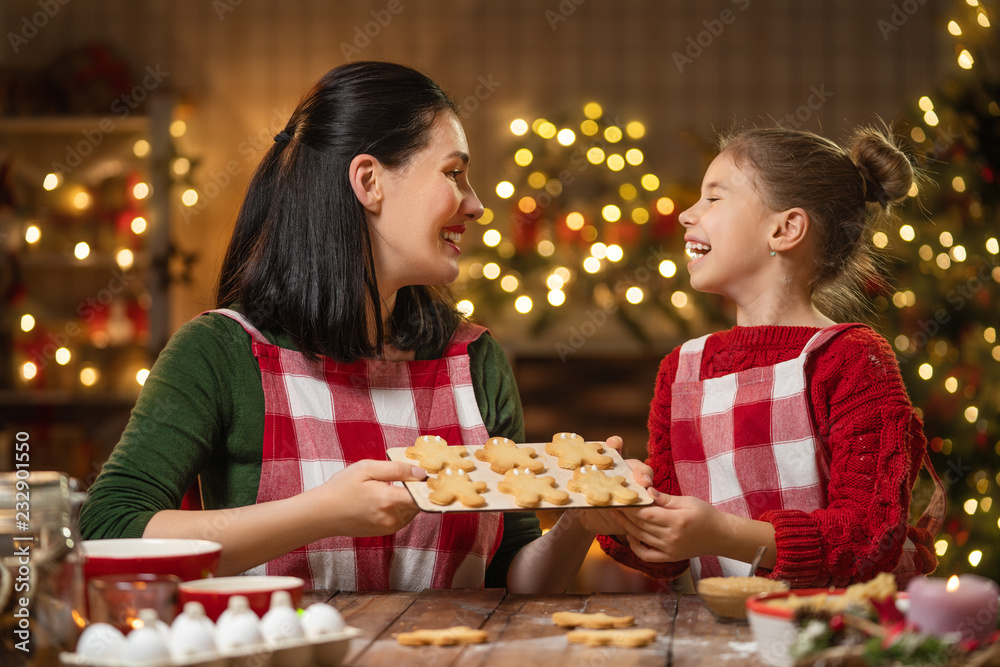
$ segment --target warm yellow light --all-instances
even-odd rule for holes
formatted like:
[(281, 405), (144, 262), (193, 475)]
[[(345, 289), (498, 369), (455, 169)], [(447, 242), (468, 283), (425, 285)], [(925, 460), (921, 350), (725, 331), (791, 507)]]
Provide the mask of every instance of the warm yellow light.
[(592, 242), (596, 240), (598, 235), (597, 229), (592, 225), (587, 225), (582, 228), (580, 233), (583, 240), (588, 242)]
[(60, 182), (60, 178), (57, 174), (53, 173), (48, 173), (43, 180), (43, 187), (46, 191), (50, 191), (54, 189), (59, 186)]
[(186, 206), (193, 206), (197, 203), (198, 199), (198, 194), (196, 190), (188, 188), (184, 191), (181, 196), (182, 203)]
[(919, 188), (915, 181), (911, 185), (907, 193), (908, 197), (915, 198), (919, 193)]
[(628, 302), (633, 304), (637, 304), (641, 302), (644, 298), (644, 294), (641, 288), (634, 286), (627, 289), (625, 297)]
[(947, 26), (949, 33), (955, 36), (961, 36), (962, 32), (961, 28), (957, 22), (953, 20), (950, 20)]
[(623, 135), (621, 129), (616, 126), (610, 126), (605, 129), (604, 134), (605, 139), (611, 143), (617, 143), (622, 139)]
[(655, 191), (659, 186), (660, 182), (658, 177), (653, 174), (645, 174), (640, 178), (640, 183), (643, 188), (648, 191)]
[(530, 186), (536, 189), (540, 189), (544, 187), (547, 181), (547, 178), (545, 174), (539, 171), (535, 171), (530, 174), (527, 180)]
[(150, 189), (146, 183), (141, 182), (136, 184), (133, 188), (133, 196), (137, 199), (143, 199), (149, 195)]
[(921, 96), (918, 101), (918, 107), (923, 111), (928, 111), (933, 110), (934, 106), (932, 100), (927, 96)]
[(975, 423), (978, 417), (978, 408), (975, 406), (968, 406), (964, 412), (964, 416), (969, 423)]
[(938, 556), (944, 556), (948, 549), (948, 545), (947, 541), (942, 539), (935, 542), (935, 551)]
[(968, 560), (973, 567), (977, 567), (980, 563), (982, 559), (983, 554), (981, 550), (975, 550), (969, 553)]
[(92, 200), (90, 194), (84, 191), (80, 191), (75, 194), (73, 198), (73, 204), (77, 209), (82, 210), (88, 208), (90, 205)]
[(522, 136), (528, 131), (529, 127), (527, 122), (523, 119), (518, 118), (514, 120), (510, 123), (510, 130), (514, 135), (518, 136)]
[(519, 283), (518, 279), (514, 276), (508, 274), (501, 279), (500, 283), (501, 287), (504, 291), (511, 292), (515, 291), (517, 288)]
[(982, 512), (986, 513), (991, 509), (992, 505), (992, 497), (986, 497), (980, 500), (980, 508)]
[(488, 224), (492, 222), (494, 218), (494, 213), (491, 208), (485, 207), (483, 213), (477, 221), (480, 224), (484, 225)]
[(609, 222), (617, 222), (621, 217), (621, 210), (617, 205), (609, 204), (602, 207), (602, 215), (603, 219)]
[(952, 185), (953, 189), (957, 192), (964, 192), (966, 189), (966, 185), (964, 180), (961, 176), (957, 176), (952, 179)]
[(645, 224), (649, 219), (649, 213), (647, 209), (640, 207), (638, 207), (632, 210), (631, 217), (632, 221), (640, 225)]
[(688, 304), (688, 298), (687, 294), (681, 291), (675, 291), (671, 296), (671, 303), (677, 308), (682, 308)]
[(23, 332), (30, 332), (34, 327), (36, 322), (34, 317), (30, 314), (24, 314), (20, 320), (20, 327)]
[(483, 275), (488, 279), (492, 280), (497, 278), (500, 274), (501, 270), (498, 264), (491, 262), (486, 264), (483, 268)]
[(605, 243), (598, 242), (591, 245), (590, 251), (592, 256), (598, 259), (604, 259), (607, 255), (607, 247)]
[(592, 274), (596, 273), (600, 270), (601, 266), (600, 260), (595, 257), (587, 257), (583, 262), (583, 267), (586, 272)]
[(605, 158), (605, 153), (601, 148), (597, 147), (592, 147), (587, 151), (586, 156), (588, 161), (592, 164), (599, 164), (603, 162)]
[(531, 298), (525, 295), (523, 295), (518, 297), (515, 301), (515, 308), (520, 314), (525, 314), (531, 311), (533, 304)]
[(897, 349), (901, 351), (905, 351), (909, 348), (910, 342), (909, 337), (904, 334), (901, 334), (896, 336), (894, 340), (894, 344)]
[(915, 230), (912, 226), (908, 224), (903, 224), (899, 229), (899, 234), (902, 239), (906, 241), (913, 241), (915, 238)]
[(517, 165), (523, 167), (528, 165), (532, 162), (533, 156), (532, 152), (526, 148), (521, 148), (516, 151), (514, 155), (514, 160)]
[(619, 154), (612, 154), (607, 157), (607, 165), (610, 170), (615, 171), (619, 171), (623, 169), (625, 165), (625, 161), (623, 157)]
[(585, 218), (580, 212), (570, 212), (566, 217), (566, 223), (568, 228), (572, 230), (577, 231), (581, 229), (585, 223)]
[(122, 270), (127, 270), (132, 267), (134, 260), (134, 256), (131, 250), (127, 249), (121, 249), (116, 254), (116, 262)]
[(924, 115), (924, 121), (927, 125), (932, 126), (938, 125), (939, 121), (937, 114), (932, 110), (927, 110)]
[(918, 376), (925, 380), (929, 380), (933, 375), (933, 369), (931, 365), (927, 363), (922, 363), (918, 368)]
[(964, 261), (967, 257), (967, 252), (963, 245), (957, 245), (951, 249), (951, 255), (955, 261), (960, 262)]
[(495, 247), (501, 242), (501, 235), (499, 231), (495, 229), (490, 229), (483, 233), (483, 243), (490, 247)]
[(626, 132), (629, 137), (633, 139), (641, 139), (645, 134), (646, 130), (643, 124), (638, 121), (631, 121), (626, 126)]
[(946, 253), (939, 253), (936, 258), (936, 263), (939, 268), (946, 270), (951, 267), (951, 261), (950, 256)]
[(593, 120), (588, 119), (582, 122), (580, 126), (582, 133), (587, 136), (593, 136), (597, 134), (599, 130), (598, 124)]
[(623, 249), (618, 244), (612, 244), (607, 246), (606, 256), (609, 261), (613, 262), (617, 262), (623, 259), (624, 253)]
[(146, 230), (147, 224), (145, 218), (138, 216), (132, 220), (131, 225), (131, 230), (136, 234), (142, 234)]
[(888, 239), (887, 235), (883, 232), (879, 231), (873, 235), (873, 243), (876, 247), (881, 248), (885, 248), (888, 244)]
[(990, 27), (990, 22), (987, 16), (984, 12), (980, 12), (977, 17), (977, 22), (983, 27)]
[(898, 308), (904, 308), (907, 304), (905, 293), (901, 291), (898, 291), (893, 294), (892, 299), (893, 304)]
[(589, 119), (594, 120), (600, 118), (603, 113), (601, 105), (596, 102), (588, 102), (583, 108), (584, 115)]
[(537, 130), (537, 134), (546, 139), (550, 139), (556, 136), (557, 132), (556, 126), (550, 122), (547, 121), (540, 124)]
[(964, 48), (959, 55), (957, 61), (960, 67), (964, 69), (971, 69), (974, 63), (974, 59), (969, 51)]
[(496, 185), (496, 192), (499, 197), (503, 199), (509, 199), (514, 193), (515, 189), (512, 183), (508, 181), (502, 181)]
[(547, 297), (548, 302), (552, 305), (557, 307), (563, 305), (566, 299), (565, 294), (561, 289), (553, 289), (548, 292)]
[(24, 380), (31, 380), (36, 376), (37, 372), (37, 367), (34, 363), (30, 362), (25, 362), (21, 368), (21, 374)]
[(552, 241), (548, 240), (543, 240), (538, 243), (537, 248), (538, 254), (544, 257), (549, 257), (554, 254), (555, 250), (555, 246)]
[(187, 174), (190, 169), (190, 161), (184, 157), (179, 157), (173, 161), (172, 168), (174, 174), (181, 176)]
[(557, 142), (564, 146), (569, 146), (575, 141), (576, 137), (575, 133), (570, 128), (564, 128), (557, 133)]
[(524, 213), (530, 213), (534, 211), (537, 207), (537, 203), (534, 198), (529, 196), (525, 196), (519, 200), (517, 205), (519, 210)]
[(87, 366), (81, 369), (79, 376), (81, 384), (88, 387), (93, 386), (97, 382), (99, 375), (97, 371), (94, 367)]
[(966, 0), (967, 4), (972, 7), (978, 7), (979, 5), (979, 1), (977, 0)]
[(135, 141), (133, 145), (133, 152), (135, 156), (141, 158), (147, 156), (150, 152), (150, 145), (148, 141), (144, 139), (140, 139)]
[(75, 245), (74, 251), (74, 256), (78, 259), (82, 260), (89, 256), (90, 252), (90, 246), (85, 242), (80, 242)]
[(992, 254), (996, 254), (1000, 253), (1000, 243), (997, 238), (991, 236), (986, 242), (985, 246), (988, 252)]
[(149, 374), (149, 370), (144, 368), (139, 370), (136, 374), (136, 381), (141, 387), (145, 382)]
[(659, 263), (658, 270), (661, 275), (668, 278), (672, 277), (676, 274), (677, 268), (676, 264), (670, 260), (664, 260)]
[(957, 378), (953, 377), (948, 377), (945, 381), (944, 385), (946, 390), (950, 393), (956, 393), (958, 386), (958, 382)]
[(931, 246), (925, 244), (919, 248), (918, 253), (921, 258), (926, 261), (930, 261), (934, 256), (934, 252)]
[(1000, 361), (1000, 345), (998, 345), (992, 348), (991, 354), (995, 361)]
[(662, 215), (668, 215), (673, 212), (675, 205), (672, 199), (668, 197), (661, 197), (656, 202), (656, 210)]
[(186, 122), (182, 120), (176, 120), (171, 123), (169, 130), (171, 136), (175, 138), (179, 138), (185, 134), (187, 129)]
[(985, 329), (983, 333), (984, 340), (988, 343), (996, 343), (996, 330), (994, 327), (990, 327)]
[(635, 166), (639, 165), (643, 162), (644, 156), (640, 149), (633, 148), (626, 151), (625, 156), (626, 161), (631, 165)]
[(54, 357), (56, 361), (60, 365), (66, 365), (71, 359), (71, 353), (69, 349), (65, 347), (61, 347), (56, 350)]
[(40, 228), (34, 225), (31, 225), (25, 229), (25, 241), (30, 244), (36, 243), (39, 239), (40, 241), (41, 233)]
[(926, 139), (926, 135), (922, 128), (918, 126), (914, 126), (911, 130), (910, 134), (913, 141), (917, 143), (923, 143)]
[(619, 196), (626, 201), (630, 201), (636, 198), (638, 192), (636, 188), (631, 184), (627, 183), (620, 186), (619, 191)]
[(564, 267), (558, 267), (553, 271), (553, 275), (558, 277), (562, 279), (564, 284), (570, 282), (571, 274), (568, 268)]

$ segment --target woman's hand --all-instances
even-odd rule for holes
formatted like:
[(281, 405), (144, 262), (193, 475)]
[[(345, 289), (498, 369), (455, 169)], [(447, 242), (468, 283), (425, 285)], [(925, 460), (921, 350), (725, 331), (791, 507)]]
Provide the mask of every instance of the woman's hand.
[(423, 469), (405, 462), (363, 460), (350, 465), (307, 494), (315, 494), (317, 503), (313, 506), (318, 516), (327, 525), (326, 536), (335, 535), (355, 537), (368, 537), (392, 534), (408, 524), (420, 511), (410, 494), (404, 487), (390, 485), (395, 481), (423, 480), (428, 476)]
[(692, 496), (670, 496), (650, 488), (656, 504), (637, 509), (620, 511), (631, 548), (643, 560), (651, 562), (675, 562), (707, 554), (720, 554), (719, 544), (724, 543), (728, 524), (726, 515), (706, 502)]

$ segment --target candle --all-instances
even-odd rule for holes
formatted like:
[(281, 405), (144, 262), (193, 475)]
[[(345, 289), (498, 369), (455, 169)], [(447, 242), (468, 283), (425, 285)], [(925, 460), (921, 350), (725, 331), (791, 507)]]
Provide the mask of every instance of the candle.
[(916, 626), (920, 632), (939, 636), (956, 632), (961, 634), (962, 638), (983, 640), (996, 629), (998, 608), (1000, 604), (1000, 588), (994, 581), (975, 575), (952, 576), (947, 580), (940, 578), (917, 577), (910, 581), (907, 590), (909, 601), (908, 622)]

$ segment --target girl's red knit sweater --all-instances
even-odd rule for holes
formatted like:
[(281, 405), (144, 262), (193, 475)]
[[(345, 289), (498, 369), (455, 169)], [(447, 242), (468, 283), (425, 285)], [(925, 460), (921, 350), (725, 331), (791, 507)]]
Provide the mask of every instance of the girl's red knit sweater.
[[(885, 339), (869, 328), (854, 327), (841, 333), (823, 348), (812, 354), (805, 367), (814, 428), (830, 459), (827, 507), (814, 511), (781, 510), (765, 512), (759, 519), (773, 523), (777, 549), (775, 569), (757, 574), (787, 580), (794, 586), (842, 586), (872, 578), (877, 572), (894, 570), (907, 535), (918, 547), (917, 557), (926, 573), (937, 566), (929, 534), (908, 525), (911, 492), (927, 447), (919, 417), (915, 414), (902, 381), (896, 360)], [(707, 379), (782, 362), (797, 357), (817, 329), (809, 327), (760, 326), (738, 327), (708, 337), (702, 359), (701, 378)], [(663, 493), (680, 495), (670, 446), (671, 386), (676, 375), (679, 347), (661, 362), (649, 417), (650, 438), (647, 463), (654, 469), (654, 486)], [(657, 578), (671, 578), (683, 572), (689, 562), (653, 563), (640, 560), (629, 547), (608, 536), (598, 536), (602, 548), (617, 561)]]

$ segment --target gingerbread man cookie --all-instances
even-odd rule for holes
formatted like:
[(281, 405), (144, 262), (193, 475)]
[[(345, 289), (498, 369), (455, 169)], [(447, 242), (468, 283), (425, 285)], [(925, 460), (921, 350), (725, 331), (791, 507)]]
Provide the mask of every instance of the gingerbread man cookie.
[(627, 629), (593, 630), (575, 630), (566, 634), (568, 642), (584, 644), (590, 646), (598, 646), (607, 645), (630, 648), (644, 646), (649, 644), (656, 640), (657, 634), (655, 630), (647, 628), (631, 628)]
[(396, 634), (395, 637), (400, 645), (409, 646), (419, 646), (430, 645), (445, 646), (475, 643), (483, 643), (487, 641), (488, 636), (486, 631), (470, 628), (466, 626), (456, 626), (451, 628), (439, 629), (423, 629)]
[(509, 470), (516, 467), (530, 470), (535, 473), (542, 472), (545, 468), (544, 463), (536, 458), (536, 451), (530, 447), (518, 447), (511, 439), (500, 437), (495, 437), (487, 441), (482, 449), (477, 450), (474, 455), (479, 460), (489, 462), (492, 471), (503, 475)]
[(567, 488), (571, 491), (584, 493), (588, 503), (601, 506), (608, 505), (613, 500), (621, 504), (633, 504), (640, 498), (637, 492), (625, 486), (625, 478), (619, 475), (609, 476), (595, 466), (581, 468), (575, 471), (573, 478), (567, 482)]
[(514, 468), (508, 471), (503, 479), (498, 483), (497, 488), (500, 492), (513, 495), (518, 506), (527, 508), (538, 506), (542, 500), (559, 505), (568, 503), (570, 499), (569, 494), (555, 488), (555, 480), (552, 476), (536, 477), (531, 471)]
[(436, 505), (449, 505), (458, 500), (465, 506), (472, 508), (481, 507), (486, 504), (486, 500), (481, 494), (487, 490), (487, 483), (480, 481), (474, 481), (461, 470), (454, 471), (450, 468), (446, 468), (436, 477), (427, 479), (427, 485), (432, 491), (427, 498)]
[(627, 627), (634, 623), (634, 617), (629, 615), (623, 616), (612, 616), (602, 612), (591, 613), (583, 612), (559, 611), (552, 614), (553, 623), (561, 627), (581, 627), (591, 629), (603, 629)]
[(552, 441), (546, 444), (545, 449), (546, 453), (558, 457), (558, 466), (567, 469), (574, 469), (584, 465), (595, 465), (599, 468), (605, 469), (613, 467), (615, 461), (612, 457), (600, 454), (603, 449), (603, 444), (596, 442), (587, 442), (580, 436), (574, 433), (558, 433), (553, 436)]
[(475, 470), (475, 463), (467, 458), (467, 449), (462, 446), (448, 446), (448, 442), (440, 436), (423, 435), (417, 438), (414, 445), (405, 449), (405, 457), (417, 460), (422, 467), (429, 472), (436, 473), (446, 467), (468, 471)]

